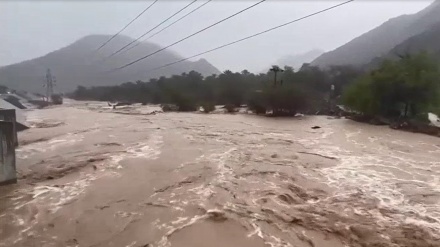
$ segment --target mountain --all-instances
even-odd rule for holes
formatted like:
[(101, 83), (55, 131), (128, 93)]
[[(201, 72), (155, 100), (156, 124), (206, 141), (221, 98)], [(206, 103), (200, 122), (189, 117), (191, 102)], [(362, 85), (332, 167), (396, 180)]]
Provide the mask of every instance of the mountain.
[(97, 53), (96, 49), (111, 37), (108, 35), (91, 35), (83, 38), (66, 47), (59, 49), (44, 56), (19, 63), (2, 67), (0, 69), (0, 85), (4, 85), (17, 90), (24, 90), (34, 92), (44, 92), (43, 84), (46, 82), (46, 71), (49, 67), (52, 73), (56, 78), (55, 90), (61, 92), (68, 92), (74, 90), (78, 85), (87, 86), (102, 86), (119, 84), (130, 81), (135, 81), (140, 80), (145, 81), (151, 78), (157, 78), (161, 76), (169, 76), (194, 70), (206, 76), (220, 73), (220, 71), (203, 58), (195, 62), (189, 61), (185, 61), (175, 65), (161, 69), (148, 72), (147, 71), (162, 65), (182, 59), (177, 53), (167, 50), (161, 52), (130, 66), (120, 70), (110, 71), (113, 69), (122, 66), (143, 56), (151, 53), (161, 48), (161, 47), (153, 43), (143, 42), (135, 48), (124, 53), (120, 53), (112, 57), (107, 58), (110, 54), (124, 46), (133, 40), (129, 37), (120, 35), (117, 36)]
[(289, 66), (293, 67), (296, 70), (300, 69), (303, 64), (312, 62), (315, 59), (324, 53), (324, 51), (317, 49), (315, 49), (301, 54), (291, 55), (287, 55), (277, 60), (274, 64), (281, 66), (279, 67)]
[(434, 59), (440, 60), (440, 23), (433, 26), (420, 34), (414, 36), (406, 40), (400, 44), (396, 46), (387, 54), (383, 56), (373, 59), (368, 65), (368, 67), (376, 67), (385, 59), (397, 59), (401, 56), (412, 54), (416, 54), (422, 52), (426, 52), (431, 55)]
[(392, 49), (389, 54), (389, 56), (398, 55), (412, 54), (420, 52), (425, 51), (437, 58), (440, 59), (440, 21), (438, 24), (433, 26), (427, 30), (406, 40)]
[(437, 0), (423, 10), (415, 14), (401, 16), (391, 19), (380, 26), (356, 38), (344, 45), (332, 51), (325, 53), (313, 61), (312, 65), (323, 67), (327, 67), (331, 65), (351, 65), (358, 66), (366, 64), (378, 57), (386, 56), (393, 48), (414, 36), (421, 34), (428, 30), (440, 22), (440, 0)]

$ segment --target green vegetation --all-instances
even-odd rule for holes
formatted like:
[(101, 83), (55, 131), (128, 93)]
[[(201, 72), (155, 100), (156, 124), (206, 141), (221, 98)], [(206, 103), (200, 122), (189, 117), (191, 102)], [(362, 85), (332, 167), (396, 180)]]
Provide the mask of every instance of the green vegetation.
[(355, 110), (369, 116), (380, 116), (390, 118), (417, 118), (422, 114), (426, 117), (426, 112), (438, 109), (440, 101), (440, 74), (439, 65), (425, 53), (421, 53), (413, 56), (408, 55), (403, 57), (397, 61), (384, 61), (378, 69), (374, 70), (360, 78), (345, 90), (343, 97), (343, 103)]
[(203, 104), (202, 103), (203, 112), (208, 113), (209, 113), (215, 110), (215, 105), (211, 102), (207, 102)]
[[(162, 104), (165, 111), (195, 111), (202, 107), (204, 112), (208, 113), (215, 110), (215, 105), (224, 105), (225, 112), (234, 113), (239, 106), (247, 105), (248, 109), (257, 114), (264, 114), (271, 113), (276, 116), (293, 116), (299, 112), (306, 114), (331, 114), (335, 104), (341, 103), (367, 117), (384, 117), (390, 119), (396, 119), (401, 117), (416, 119), (426, 118), (426, 112), (440, 113), (440, 74), (439, 65), (426, 54), (422, 53), (417, 55), (403, 57), (396, 61), (384, 61), (379, 68), (368, 72), (363, 72), (352, 67), (344, 66), (334, 66), (324, 70), (305, 64), (298, 72), (287, 66), (282, 70), (277, 68), (278, 74), (275, 82), (274, 70), (275, 66), (265, 74), (254, 74), (245, 70), (240, 73), (226, 71), (218, 75), (214, 75), (203, 78), (201, 74), (193, 71), (166, 78), (153, 79), (148, 82), (128, 82), (119, 86), (86, 88), (80, 87), (70, 95), (75, 99), (82, 100), (123, 101), (146, 103)], [(334, 90), (330, 89), (334, 84)]]
[(0, 94), (6, 94), (8, 91), (8, 87), (4, 86), (5, 85), (0, 85)]
[(206, 113), (214, 110), (216, 105), (225, 105), (225, 111), (233, 114), (241, 105), (247, 105), (250, 110), (258, 114), (265, 114), (271, 112), (275, 115), (294, 115), (299, 111), (306, 111), (316, 112), (315, 108), (327, 102), (330, 92), (331, 84), (337, 85), (335, 89), (342, 91), (343, 87), (358, 76), (360, 72), (352, 68), (343, 66), (333, 67), (327, 72), (308, 65), (304, 65), (301, 70), (296, 72), (290, 67), (285, 67), (283, 72), (278, 72), (276, 84), (274, 80), (274, 74), (271, 70), (266, 73), (254, 74), (244, 69), (241, 73), (234, 73), (228, 70), (218, 75), (214, 75), (203, 78), (199, 73), (193, 71), (167, 78), (163, 77), (145, 82), (128, 82), (117, 86), (95, 87), (87, 88), (80, 86), (69, 96), (75, 99), (80, 100), (123, 101), (144, 103), (161, 104), (165, 111), (195, 111), (201, 106)]
[(228, 104), (224, 106), (225, 109), (227, 113), (232, 113), (237, 112), (237, 107), (232, 104)]
[(301, 110), (306, 110), (326, 101), (330, 92), (330, 84), (336, 84), (342, 88), (344, 84), (337, 84), (336, 80), (343, 78), (348, 82), (358, 76), (359, 72), (353, 74), (354, 69), (348, 69), (348, 67), (336, 67), (327, 72), (311, 66), (305, 65), (300, 71), (296, 72), (290, 67), (285, 67), (283, 72), (278, 72), (276, 84), (274, 80), (274, 73), (270, 71), (265, 74), (254, 74), (244, 70), (240, 73), (234, 73), (228, 70), (218, 75), (214, 75), (203, 78), (199, 73), (193, 71), (166, 78), (153, 79), (148, 82), (137, 81), (136, 83), (128, 82), (118, 86), (96, 87), (87, 88), (80, 86), (69, 96), (75, 99), (80, 100), (123, 101), (144, 103), (162, 104), (166, 111), (176, 110), (181, 111), (196, 111), (201, 105), (205, 112), (210, 112), (214, 110), (216, 105), (225, 105), (225, 111), (232, 113), (239, 107), (246, 104), (249, 109), (259, 114), (271, 112), (275, 115), (293, 115)]

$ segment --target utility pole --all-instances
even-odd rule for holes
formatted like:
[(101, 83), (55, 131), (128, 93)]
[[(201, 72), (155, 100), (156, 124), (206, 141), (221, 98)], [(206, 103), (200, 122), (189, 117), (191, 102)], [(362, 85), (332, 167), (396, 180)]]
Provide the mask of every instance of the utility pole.
[(329, 113), (332, 115), (333, 115), (335, 111), (334, 110), (336, 94), (335, 89), (335, 85), (333, 84), (331, 84), (329, 97), (328, 104)]
[(270, 70), (270, 71), (274, 72), (274, 86), (276, 86), (277, 82), (277, 73), (280, 72), (284, 72), (284, 70), (282, 70), (279, 66), (275, 65), (274, 64)]
[(52, 77), (51, 70), (49, 69), (47, 69), (46, 78), (47, 80), (45, 85), (44, 85), (46, 88), (46, 99), (49, 103), (51, 101), (53, 93), (53, 86), (55, 85), (56, 81), (55, 77), (53, 75)]

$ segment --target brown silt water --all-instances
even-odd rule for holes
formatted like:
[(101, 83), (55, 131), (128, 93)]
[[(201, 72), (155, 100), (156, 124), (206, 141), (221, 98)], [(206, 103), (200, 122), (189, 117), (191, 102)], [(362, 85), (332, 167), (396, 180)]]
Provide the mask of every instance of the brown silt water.
[(440, 246), (440, 139), (425, 135), (402, 132), (383, 127), (366, 125), (346, 120), (315, 116), (278, 119), (254, 116), (250, 114), (151, 113), (159, 108), (151, 106), (126, 106), (113, 110), (104, 103), (67, 101), (65, 105), (41, 110), (27, 111), (27, 117), (33, 128), (19, 134), (20, 146), (16, 149), (19, 184), (0, 187), (0, 246), (167, 247), (171, 246), (184, 247), (256, 247), (260, 246), (283, 247), (372, 246), (379, 247), (417, 247)]

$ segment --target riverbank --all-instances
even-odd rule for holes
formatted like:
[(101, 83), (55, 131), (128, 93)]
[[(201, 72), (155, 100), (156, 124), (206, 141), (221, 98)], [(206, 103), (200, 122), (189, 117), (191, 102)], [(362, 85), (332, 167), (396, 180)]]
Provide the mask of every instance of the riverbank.
[(381, 117), (374, 117), (362, 115), (350, 114), (346, 116), (347, 118), (357, 122), (366, 123), (374, 125), (384, 125), (388, 126), (393, 129), (398, 130), (415, 133), (425, 134), (437, 137), (440, 137), (440, 127), (434, 125), (428, 117), (425, 122), (419, 120), (411, 119), (403, 119), (393, 120)]

